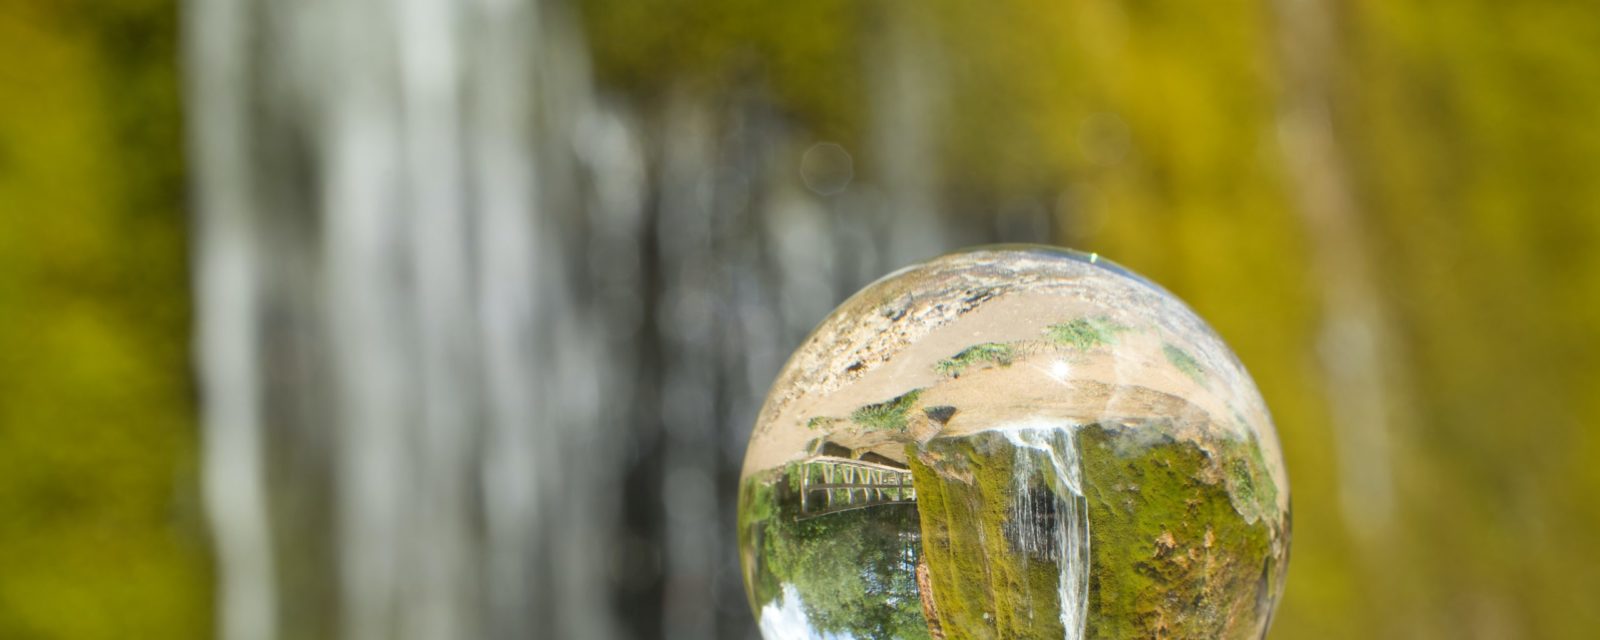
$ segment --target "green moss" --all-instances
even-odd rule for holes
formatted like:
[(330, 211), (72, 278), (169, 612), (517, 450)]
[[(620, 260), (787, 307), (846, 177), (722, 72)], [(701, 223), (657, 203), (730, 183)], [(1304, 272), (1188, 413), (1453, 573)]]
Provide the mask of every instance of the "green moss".
[[(1281, 566), (1277, 542), (1282, 521), (1247, 517), (1234, 507), (1239, 498), (1230, 487), (1252, 490), (1228, 479), (1238, 464), (1251, 465), (1242, 450), (1253, 443), (1223, 444), (1219, 453), (1208, 452), (1192, 442), (1165, 441), (1134, 447), (1124, 446), (1127, 432), (1094, 426), (1081, 429), (1079, 439), (1093, 537), (1087, 637), (1250, 638), (1257, 634), (1257, 623), (1267, 612), (1259, 610), (1277, 590)], [(1262, 473), (1246, 469), (1246, 476), (1254, 479)]]
[(1187, 352), (1172, 344), (1168, 343), (1163, 345), (1163, 352), (1169, 362), (1175, 367), (1193, 380), (1198, 384), (1205, 384), (1205, 371), (1201, 364)]
[(1045, 331), (1047, 338), (1058, 345), (1071, 347), (1081, 350), (1085, 350), (1114, 343), (1116, 335), (1127, 328), (1103, 316), (1088, 318), (1078, 318), (1068, 322), (1048, 326)]
[[(6, 2), (0, 12), (0, 638), (200, 638), (214, 630), (215, 583), (200, 484), (200, 432), (194, 420), (189, 286), (181, 103), (177, 78), (179, 4), (170, 0), (109, 0), (93, 2)], [(296, 558), (325, 558), (320, 541), (286, 535), (274, 537), (295, 542)], [(275, 498), (285, 495), (284, 465), (264, 469)], [(323, 504), (318, 496), (296, 496), (305, 504)], [(287, 560), (274, 567), (281, 577), (294, 563)]]
[(1226, 480), (1236, 510), (1250, 519), (1271, 518), (1278, 510), (1278, 488), (1270, 473), (1254, 433), (1250, 433), (1244, 443), (1224, 445), (1218, 455), (1227, 471)]
[(1000, 366), (1009, 366), (1013, 362), (1015, 355), (1015, 347), (1005, 343), (984, 343), (969, 347), (949, 358), (938, 362), (934, 367), (935, 372), (944, 375), (959, 377), (967, 368), (988, 363)]
[(903, 431), (907, 428), (910, 411), (924, 389), (915, 389), (888, 401), (860, 407), (851, 414), (851, 420), (866, 429), (876, 431), (890, 430), (895, 431)]
[(977, 436), (939, 439), (928, 444), (925, 457), (912, 452), (910, 458), (918, 499), (924, 555), (929, 567), (939, 622), (947, 637), (976, 639), (999, 638), (1050, 638), (1063, 636), (1058, 607), (1059, 567), (1055, 562), (1032, 558), (1012, 548), (1005, 528), (1014, 499), (1016, 450), (995, 433)]
[(816, 416), (807, 421), (806, 428), (810, 430), (819, 430), (829, 428), (839, 421), (837, 418), (822, 416)]

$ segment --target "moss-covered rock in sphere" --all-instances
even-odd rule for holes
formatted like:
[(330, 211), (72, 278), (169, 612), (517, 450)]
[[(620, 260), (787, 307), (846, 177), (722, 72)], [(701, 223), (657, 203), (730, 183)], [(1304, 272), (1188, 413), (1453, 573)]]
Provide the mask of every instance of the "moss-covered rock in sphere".
[(1255, 387), (1233, 354), (1190, 310), (1162, 289), (1094, 256), (1041, 247), (997, 247), (946, 256), (873, 284), (830, 316), (785, 367), (761, 412), (747, 453), (740, 504), (739, 539), (751, 604), (765, 637), (976, 639), (1260, 638), (1281, 592), (1288, 547), (1288, 484), (1272, 425)]
[(1126, 429), (1096, 425), (1079, 430), (1090, 522), (1094, 522), (1087, 638), (1260, 638), (1282, 581), (1287, 529), (1286, 515), (1271, 519), (1262, 516), (1257, 504), (1238, 504), (1258, 499), (1261, 494), (1244, 491), (1233, 470), (1254, 466), (1247, 442), (1217, 442), (1210, 451), (1196, 443), (1165, 438), (1138, 444)]

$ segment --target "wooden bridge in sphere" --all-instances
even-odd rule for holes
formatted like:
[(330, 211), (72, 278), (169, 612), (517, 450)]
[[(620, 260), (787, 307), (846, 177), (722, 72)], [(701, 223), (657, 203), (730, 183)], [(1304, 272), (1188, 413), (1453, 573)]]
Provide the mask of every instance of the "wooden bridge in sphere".
[(802, 464), (800, 493), (801, 501), (800, 519), (807, 519), (851, 510), (897, 504), (915, 504), (916, 494), (910, 469), (857, 459), (819, 455), (806, 459)]

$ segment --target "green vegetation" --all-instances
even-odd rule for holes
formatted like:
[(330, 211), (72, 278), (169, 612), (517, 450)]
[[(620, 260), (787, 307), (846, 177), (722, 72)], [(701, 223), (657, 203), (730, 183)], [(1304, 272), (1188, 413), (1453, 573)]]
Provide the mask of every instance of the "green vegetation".
[(1222, 452), (1209, 452), (1190, 442), (1132, 442), (1117, 429), (1092, 426), (1078, 432), (1092, 532), (1088, 638), (1257, 638), (1256, 624), (1265, 613), (1255, 609), (1281, 587), (1283, 521), (1265, 519), (1260, 505), (1252, 518), (1236, 509), (1237, 498), (1219, 470), (1244, 468), (1254, 487), (1265, 474), (1245, 451), (1254, 444), (1222, 444)]
[(19, 1), (0, 7), (0, 638), (199, 638), (211, 635), (214, 587), (198, 490), (198, 440), (192, 409), (189, 305), (178, 85), (176, 4), (168, 0)]
[(949, 358), (936, 363), (934, 368), (935, 372), (953, 377), (959, 377), (964, 370), (970, 367), (987, 363), (1002, 366), (1010, 366), (1015, 356), (1015, 346), (1004, 343), (984, 343), (969, 347)]
[(747, 594), (752, 611), (759, 610), (760, 606), (778, 597), (781, 592), (781, 586), (771, 572), (759, 570), (762, 564), (756, 552), (764, 547), (764, 535), (768, 526), (779, 515), (776, 497), (778, 490), (777, 484), (783, 480), (783, 472), (775, 471), (754, 474), (744, 479), (740, 486), (738, 503), (736, 532), (741, 553)]
[(1094, 317), (1092, 318), (1078, 318), (1068, 322), (1050, 325), (1045, 331), (1047, 338), (1058, 345), (1071, 347), (1081, 350), (1088, 350), (1099, 346), (1113, 344), (1116, 334), (1127, 329), (1122, 325), (1118, 324), (1105, 317)]
[(818, 416), (810, 419), (806, 422), (806, 428), (810, 430), (820, 430), (829, 428), (839, 421), (837, 418), (822, 416)]
[(1201, 364), (1188, 353), (1175, 345), (1168, 343), (1163, 345), (1163, 353), (1168, 361), (1175, 367), (1198, 384), (1205, 384), (1205, 372)]
[(782, 470), (750, 477), (741, 485), (739, 527), (741, 549), (760, 552), (744, 558), (745, 576), (754, 611), (782, 597), (784, 586), (793, 586), (815, 631), (878, 640), (926, 640), (929, 636), (915, 577), (919, 545), (918, 513), (915, 505), (890, 505), (847, 511), (803, 520), (797, 519), (799, 475), (803, 466), (792, 463)]
[(1255, 435), (1251, 432), (1243, 445), (1225, 447), (1220, 457), (1221, 465), (1227, 472), (1225, 478), (1235, 510), (1245, 516), (1247, 520), (1253, 522), (1259, 518), (1273, 518), (1278, 511), (1278, 489), (1270, 474)]
[[(921, 521), (923, 552), (930, 571), (940, 624), (948, 637), (978, 640), (1000, 638), (1058, 638), (1064, 636), (1059, 616), (1059, 567), (1055, 562), (1032, 558), (1012, 549), (1005, 528), (1014, 497), (1016, 449), (1000, 435), (991, 433), (974, 436), (934, 439), (920, 455), (908, 444)], [(1040, 489), (1049, 486), (1049, 478), (1040, 478)]]
[(861, 407), (851, 414), (851, 419), (859, 425), (869, 430), (880, 431), (903, 431), (907, 429), (910, 411), (924, 389), (915, 389), (891, 400)]

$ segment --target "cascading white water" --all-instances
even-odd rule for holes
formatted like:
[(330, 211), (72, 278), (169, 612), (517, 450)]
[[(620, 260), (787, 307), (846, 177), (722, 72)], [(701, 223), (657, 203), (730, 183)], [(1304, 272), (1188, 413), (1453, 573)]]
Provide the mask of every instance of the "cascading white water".
[[(208, 507), (218, 542), (219, 636), (233, 640), (280, 637), (417, 638), (613, 637), (620, 634), (607, 575), (619, 498), (615, 431), (594, 428), (627, 421), (626, 402), (600, 403), (593, 389), (627, 389), (628, 316), (600, 306), (576, 256), (633, 252), (636, 238), (587, 232), (592, 219), (628, 230), (641, 216), (643, 178), (617, 165), (637, 164), (636, 137), (616, 112), (594, 105), (583, 48), (559, 3), (341, 0), (193, 0), (186, 11), (196, 200), (196, 270)], [(608, 285), (632, 287), (637, 273), (618, 267), (604, 273)], [(605, 175), (603, 195), (574, 188), (593, 175)]]
[(941, 214), (933, 155), (942, 76), (917, 28), (893, 19), (874, 51), (864, 166), (880, 177), (824, 197), (799, 185), (797, 161), (816, 136), (779, 116), (764, 97), (682, 94), (642, 106), (597, 90), (573, 6), (561, 0), (185, 0), (196, 231), (194, 248), (208, 504), (218, 555), (219, 637), (483, 638), (743, 637), (749, 625), (727, 523), (732, 521), (731, 480), (760, 399), (789, 344), (798, 343), (836, 300), (885, 271), (959, 245), (1048, 239), (1048, 215), (1035, 235), (998, 235), (983, 218)]
[[(1090, 536), (1086, 499), (1083, 492), (1079, 454), (1075, 442), (1075, 427), (1054, 424), (1044, 425), (1029, 424), (1002, 430), (1004, 436), (1015, 448), (1015, 490), (1012, 507), (1018, 546), (1026, 553), (1039, 555), (1057, 561), (1059, 568), (1059, 613), (1066, 640), (1078, 640), (1083, 637), (1088, 596), (1088, 579)], [(1049, 495), (1040, 495), (1041, 488)]]

